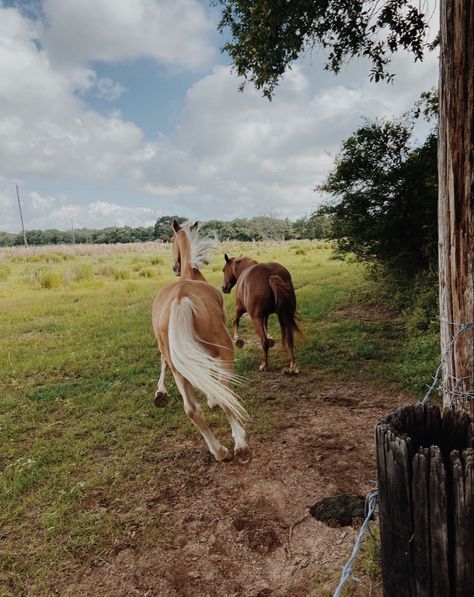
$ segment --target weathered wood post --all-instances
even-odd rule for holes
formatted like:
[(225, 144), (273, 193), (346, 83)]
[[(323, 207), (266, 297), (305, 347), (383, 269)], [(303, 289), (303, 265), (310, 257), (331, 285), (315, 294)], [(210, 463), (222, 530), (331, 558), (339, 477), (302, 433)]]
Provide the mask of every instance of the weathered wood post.
[(378, 473), (383, 585), (385, 597), (466, 597), (474, 594), (474, 418), (465, 411), (449, 409), (442, 413), (437, 406), (416, 404), (401, 408), (381, 421), (376, 428), (376, 444)]
[(443, 405), (467, 409), (474, 415), (474, 400), (464, 399), (474, 393), (474, 326), (457, 338), (454, 349), (447, 352), (453, 337), (461, 325), (474, 321), (474, 33), (474, 2), (470, 0), (440, 0), (440, 59), (438, 168), (439, 176), (439, 281), (441, 354), (447, 353), (443, 371)]

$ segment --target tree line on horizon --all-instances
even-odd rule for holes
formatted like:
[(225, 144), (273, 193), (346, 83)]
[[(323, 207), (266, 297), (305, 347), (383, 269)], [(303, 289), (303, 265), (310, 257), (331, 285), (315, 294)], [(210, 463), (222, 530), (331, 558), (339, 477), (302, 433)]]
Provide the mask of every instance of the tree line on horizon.
[[(203, 236), (215, 237), (221, 241), (232, 240), (248, 242), (252, 241), (306, 239), (313, 240), (330, 238), (331, 215), (315, 212), (310, 215), (299, 218), (294, 221), (287, 218), (283, 219), (270, 215), (258, 216), (251, 218), (240, 218), (230, 221), (212, 220), (201, 223), (200, 229)], [(113, 226), (100, 229), (83, 228), (65, 231), (56, 229), (36, 230), (26, 230), (27, 245), (101, 244), (134, 243), (150, 241), (170, 242), (172, 234), (171, 222), (174, 218), (181, 223), (187, 219), (177, 215), (159, 217), (154, 226), (145, 227)], [(0, 247), (24, 245), (23, 233), (0, 232)]]

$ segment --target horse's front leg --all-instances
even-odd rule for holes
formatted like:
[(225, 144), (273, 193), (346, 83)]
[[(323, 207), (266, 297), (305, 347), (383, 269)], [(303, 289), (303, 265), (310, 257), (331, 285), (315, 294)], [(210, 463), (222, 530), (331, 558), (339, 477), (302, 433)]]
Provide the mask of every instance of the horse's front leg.
[(239, 326), (240, 319), (247, 310), (240, 305), (236, 305), (234, 317), (233, 322), (233, 340), (235, 344), (238, 348), (242, 348), (244, 346), (244, 342), (239, 336), (238, 330)]
[(154, 402), (157, 407), (163, 407), (167, 404), (169, 396), (166, 390), (165, 381), (165, 377), (167, 368), (167, 364), (166, 360), (161, 353), (161, 368), (160, 375), (157, 386), (157, 390), (155, 394)]

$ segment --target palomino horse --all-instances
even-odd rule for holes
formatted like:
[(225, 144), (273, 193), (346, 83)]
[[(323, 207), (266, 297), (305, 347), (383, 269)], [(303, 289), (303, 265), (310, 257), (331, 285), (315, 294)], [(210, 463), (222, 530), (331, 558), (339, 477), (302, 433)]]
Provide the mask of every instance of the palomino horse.
[(244, 343), (238, 334), (238, 327), (241, 316), (247, 311), (250, 316), (255, 330), (260, 338), (264, 355), (264, 359), (260, 367), (260, 371), (265, 371), (268, 366), (268, 349), (274, 345), (274, 341), (267, 333), (268, 316), (276, 312), (280, 325), (283, 345), (288, 347), (290, 355), (290, 363), (285, 372), (292, 374), (299, 374), (295, 361), (294, 348), (294, 331), (300, 331), (295, 320), (296, 304), (296, 298), (290, 274), (283, 266), (275, 262), (265, 263), (260, 263), (247, 257), (229, 258), (225, 253), (224, 282), (222, 287), (223, 293), (230, 293), (232, 287), (236, 284), (236, 303), (234, 321), (234, 340), (239, 349)]
[(173, 259), (173, 272), (182, 279), (166, 287), (155, 298), (152, 311), (153, 328), (161, 354), (161, 371), (154, 403), (158, 406), (166, 402), (165, 373), (168, 365), (172, 372), (178, 389), (183, 399), (186, 414), (202, 434), (211, 452), (217, 461), (222, 461), (230, 458), (228, 449), (219, 442), (210, 430), (194, 394), (193, 387), (205, 393), (210, 407), (220, 406), (226, 414), (230, 423), (235, 444), (234, 456), (241, 464), (251, 460), (251, 453), (242, 423), (248, 416), (238, 397), (229, 387), (231, 382), (236, 380), (233, 370), (233, 343), (226, 328), (222, 297), (219, 292), (206, 281), (198, 268), (208, 263), (207, 251), (214, 242), (198, 239), (197, 222), (193, 225), (186, 223), (181, 226), (173, 220), (174, 235), (172, 239)]

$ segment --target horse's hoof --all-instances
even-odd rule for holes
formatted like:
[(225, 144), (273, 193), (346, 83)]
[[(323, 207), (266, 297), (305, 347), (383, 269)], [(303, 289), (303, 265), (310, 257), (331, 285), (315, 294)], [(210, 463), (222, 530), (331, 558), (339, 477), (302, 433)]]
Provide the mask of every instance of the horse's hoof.
[(157, 391), (155, 394), (154, 403), (156, 407), (161, 408), (166, 406), (168, 402), (169, 397), (167, 393), (165, 392)]
[(235, 341), (235, 345), (239, 348), (243, 348), (243, 347), (245, 343), (243, 342), (245, 341), (240, 338), (237, 338)]
[(216, 461), (220, 462), (224, 461), (228, 461), (232, 459), (232, 457), (229, 451), (225, 446), (221, 446), (218, 451), (214, 456), (216, 460)]
[(273, 338), (269, 337), (267, 338), (268, 342), (268, 347), (270, 348), (275, 346), (275, 340)]
[(291, 376), (294, 376), (299, 374), (299, 370), (300, 369), (296, 368), (285, 367), (282, 371), (283, 374)]
[(252, 459), (252, 452), (250, 448), (251, 447), (245, 446), (247, 447), (237, 448), (234, 453), (234, 458), (238, 465), (245, 465), (250, 463)]
[(265, 364), (261, 364), (259, 367), (259, 369), (262, 373), (263, 372), (267, 370), (267, 366)]

